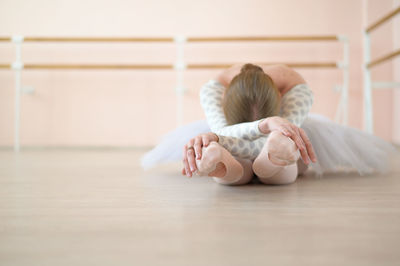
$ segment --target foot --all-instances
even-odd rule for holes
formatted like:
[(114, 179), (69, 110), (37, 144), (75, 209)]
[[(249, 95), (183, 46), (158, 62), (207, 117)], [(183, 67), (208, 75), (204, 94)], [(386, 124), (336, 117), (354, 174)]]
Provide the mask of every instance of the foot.
[(266, 144), (266, 151), (271, 162), (275, 164), (280, 166), (284, 166), (292, 164), (296, 162), (300, 158), (300, 154), (294, 141), (288, 137), (284, 136), (283, 134), (278, 131), (273, 131), (268, 138)]
[(225, 176), (226, 172), (226, 168), (222, 162), (222, 153), (219, 144), (215, 142), (211, 142), (208, 147), (203, 148), (202, 154), (202, 158), (198, 161), (196, 158), (197, 172), (200, 176), (213, 176), (215, 175), (210, 175), (215, 173), (219, 176)]
[(260, 153), (255, 160), (253, 164), (253, 170), (255, 174), (259, 177), (266, 178), (270, 177), (274, 175), (284, 167), (292, 164), (296, 162), (299, 158), (300, 154), (294, 142), (289, 138), (283, 135), (277, 131), (273, 131), (269, 136), (266, 143)]
[(200, 160), (196, 160), (197, 169), (197, 174), (201, 176), (206, 176), (215, 177), (230, 181), (239, 179), (243, 176), (244, 170), (242, 166), (226, 149), (216, 142), (211, 142), (207, 147), (203, 148), (202, 157)]

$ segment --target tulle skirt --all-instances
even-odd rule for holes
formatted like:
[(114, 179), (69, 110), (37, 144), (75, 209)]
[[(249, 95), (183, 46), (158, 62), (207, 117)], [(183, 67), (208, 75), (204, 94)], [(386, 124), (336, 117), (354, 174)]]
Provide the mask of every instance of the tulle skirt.
[[(340, 125), (335, 123), (323, 116), (315, 114), (310, 114), (306, 119), (301, 127), (304, 129), (313, 145), (317, 158), (317, 162), (310, 165), (309, 169), (319, 175), (326, 173), (345, 172), (357, 172), (361, 175), (376, 173), (384, 173), (390, 170), (394, 159), (392, 158), (399, 158), (399, 152), (394, 146), (378, 137), (354, 128)], [(181, 160), (183, 146), (192, 138), (202, 133), (210, 132), (210, 129), (205, 120), (201, 120), (180, 127), (167, 134), (156, 147), (144, 155), (142, 159), (142, 166), (146, 169), (153, 167), (159, 164), (164, 163)]]

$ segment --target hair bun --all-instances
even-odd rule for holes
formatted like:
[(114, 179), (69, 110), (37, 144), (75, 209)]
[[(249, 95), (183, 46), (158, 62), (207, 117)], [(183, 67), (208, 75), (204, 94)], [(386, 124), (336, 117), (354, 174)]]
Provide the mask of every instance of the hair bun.
[(241, 72), (241, 73), (249, 71), (259, 71), (263, 72), (263, 69), (259, 66), (252, 64), (248, 63), (243, 66), (242, 65)]

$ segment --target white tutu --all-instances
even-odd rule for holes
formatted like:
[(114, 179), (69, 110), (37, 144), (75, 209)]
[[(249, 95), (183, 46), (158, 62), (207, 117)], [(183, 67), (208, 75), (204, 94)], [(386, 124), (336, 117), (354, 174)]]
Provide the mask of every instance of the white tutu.
[(391, 159), (396, 157), (399, 152), (394, 146), (378, 137), (357, 129), (337, 124), (323, 116), (315, 114), (310, 114), (301, 127), (304, 129), (313, 145), (317, 158), (317, 163), (312, 163), (311, 168), (319, 175), (331, 172), (345, 172), (356, 171), (361, 175), (375, 173), (373, 172), (384, 173), (390, 170), (391, 164)]
[(200, 134), (210, 132), (210, 128), (205, 120), (199, 120), (183, 126), (177, 128), (164, 136), (160, 143), (154, 148), (150, 151), (146, 153), (142, 159), (141, 164), (144, 169), (148, 169), (162, 163), (164, 163), (182, 160), (183, 147), (191, 138), (195, 137)]
[[(382, 173), (387, 172), (390, 168), (390, 160), (399, 153), (394, 146), (380, 138), (357, 129), (344, 126), (335, 123), (323, 116), (315, 114), (310, 114), (301, 126), (306, 132), (311, 141), (317, 157), (317, 162), (311, 164), (311, 168), (316, 174), (320, 175), (331, 172), (345, 172), (356, 171), (361, 175), (377, 172)], [(192, 138), (202, 133), (210, 132), (210, 129), (205, 120), (200, 120), (178, 128), (166, 135), (159, 145), (144, 155), (142, 159), (142, 165), (145, 169), (150, 168), (158, 164), (174, 161), (178, 161), (182, 159), (182, 150), (184, 145)]]

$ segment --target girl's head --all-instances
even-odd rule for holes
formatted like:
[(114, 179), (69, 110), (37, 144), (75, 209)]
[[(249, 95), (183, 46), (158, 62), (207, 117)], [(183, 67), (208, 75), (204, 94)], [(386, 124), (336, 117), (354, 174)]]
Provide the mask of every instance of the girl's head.
[(261, 67), (251, 64), (246, 64), (241, 68), (241, 72), (233, 78), (225, 93), (222, 103), (225, 116), (229, 125), (245, 122), (255, 121), (259, 119), (278, 115), (280, 106), (280, 94), (272, 80), (263, 70)]

